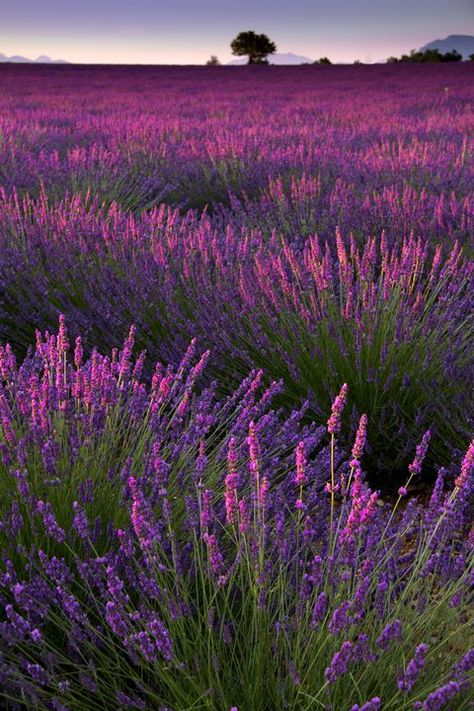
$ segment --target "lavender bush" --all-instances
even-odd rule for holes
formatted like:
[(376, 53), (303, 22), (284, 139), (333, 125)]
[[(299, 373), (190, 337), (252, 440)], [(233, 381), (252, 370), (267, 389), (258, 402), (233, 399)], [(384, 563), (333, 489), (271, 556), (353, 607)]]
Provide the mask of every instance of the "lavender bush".
[[(262, 371), (253, 372), (226, 401), (215, 398), (215, 385), (196, 391), (209, 354), (198, 355), (193, 342), (176, 369), (157, 364), (150, 386), (142, 382), (143, 355), (132, 358), (134, 328), (120, 351), (104, 357), (96, 351), (84, 362), (80, 338), (71, 347), (63, 318), (57, 335), (38, 334), (35, 350), (18, 366), (8, 345), (0, 351), (3, 383), (0, 400), (2, 431), (2, 572), (1, 675), (4, 703), (10, 708), (92, 709), (143, 708), (238, 708), (437, 709), (451, 700), (457, 709), (469, 709), (469, 692), (474, 658), (469, 646), (473, 579), (472, 492), (474, 441), (456, 472), (441, 468), (428, 506), (406, 501), (403, 486), (395, 506), (379, 505), (378, 494), (367, 485), (360, 462), (366, 442), (367, 417), (361, 418), (351, 456), (339, 449), (338, 438), (349, 389), (344, 385), (334, 402), (325, 428), (302, 424), (306, 405), (288, 416), (271, 406), (281, 384), (262, 389)], [(413, 455), (406, 482), (418, 476), (431, 439), (428, 431)]]

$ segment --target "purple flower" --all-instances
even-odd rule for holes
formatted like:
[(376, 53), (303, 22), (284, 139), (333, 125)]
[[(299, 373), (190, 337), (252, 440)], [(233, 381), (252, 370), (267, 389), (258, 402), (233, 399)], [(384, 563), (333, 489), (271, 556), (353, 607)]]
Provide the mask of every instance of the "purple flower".
[(212, 522), (213, 517), (212, 508), (212, 502), (213, 492), (206, 489), (203, 493), (202, 498), (201, 521), (201, 525), (202, 529), (208, 529)]
[(155, 645), (160, 654), (169, 662), (173, 656), (172, 644), (169, 632), (163, 622), (156, 617), (155, 617), (147, 624), (147, 628), (155, 641)]
[(408, 694), (413, 688), (426, 662), (425, 656), (428, 649), (428, 645), (422, 643), (417, 646), (414, 657), (409, 662), (404, 672), (400, 674), (397, 680), (397, 685), (400, 690), (406, 694)]
[(45, 503), (41, 500), (36, 501), (36, 510), (41, 516), (43, 520), (45, 528), (49, 536), (58, 543), (62, 543), (65, 541), (66, 537), (65, 531), (59, 526), (53, 513), (51, 505), (49, 502)]
[(220, 552), (216, 536), (212, 534), (204, 533), (203, 538), (208, 548), (209, 554), (209, 560), (211, 569), (213, 573), (217, 575), (221, 574), (224, 567), (224, 563), (222, 555)]
[(345, 641), (338, 652), (334, 656), (329, 667), (325, 668), (325, 678), (330, 684), (334, 684), (340, 676), (342, 676), (348, 669), (349, 664), (352, 660), (352, 653), (353, 649), (352, 645), (349, 641)]
[(474, 648), (473, 646), (453, 667), (453, 675), (457, 677), (468, 673), (472, 669), (474, 668)]
[(294, 685), (298, 687), (299, 686), (301, 685), (301, 681), (295, 663), (292, 661), (290, 661), (289, 666), (289, 672)]
[(446, 706), (446, 704), (467, 688), (466, 682), (454, 681), (450, 681), (441, 686), (433, 692), (430, 693), (423, 702), (416, 702), (416, 703), (414, 708), (420, 711), (438, 711)]
[(47, 686), (50, 682), (49, 675), (45, 669), (36, 663), (27, 662), (25, 665), (25, 669), (30, 676), (42, 686)]
[(379, 711), (382, 702), (380, 697), (374, 697), (366, 702), (361, 706), (355, 704), (351, 707), (350, 711)]
[(228, 465), (228, 473), (225, 479), (225, 502), (227, 521), (229, 524), (233, 524), (236, 519), (238, 511), (238, 500), (237, 491), (239, 484), (239, 475), (237, 471), (237, 459), (235, 449), (235, 439), (232, 437), (229, 442), (228, 455), (227, 459)]
[(421, 473), (422, 464), (427, 452), (429, 442), (431, 438), (431, 433), (428, 429), (423, 436), (420, 444), (416, 448), (416, 452), (415, 457), (413, 461), (409, 466), (409, 470), (412, 475), (417, 475)]
[(74, 501), (73, 504), (74, 515), (73, 520), (74, 526), (79, 536), (84, 540), (90, 538), (90, 531), (89, 526), (86, 515), (83, 509), (77, 501)]
[(119, 704), (124, 707), (129, 708), (139, 709), (145, 711), (146, 705), (144, 701), (136, 697), (132, 697), (124, 692), (118, 691), (116, 694), (116, 699)]
[(383, 650), (387, 650), (393, 641), (397, 641), (400, 642), (402, 638), (402, 625), (400, 620), (396, 619), (395, 621), (386, 625), (379, 636), (376, 641), (376, 645)]
[(134, 344), (136, 332), (136, 328), (133, 324), (130, 328), (128, 336), (124, 344), (119, 363), (119, 378), (123, 386), (127, 382), (130, 372), (131, 366), (130, 362)]
[(337, 634), (346, 627), (350, 624), (349, 616), (350, 602), (345, 600), (339, 607), (335, 609), (329, 622), (328, 628), (331, 634)]

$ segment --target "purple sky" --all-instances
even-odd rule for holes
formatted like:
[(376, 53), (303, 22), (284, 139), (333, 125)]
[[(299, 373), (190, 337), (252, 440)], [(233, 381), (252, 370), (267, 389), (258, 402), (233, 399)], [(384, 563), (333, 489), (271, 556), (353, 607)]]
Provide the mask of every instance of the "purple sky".
[(241, 30), (251, 29), (268, 34), (276, 43), (279, 51), (305, 55), (313, 59), (328, 55), (333, 61), (375, 61), (416, 48), (431, 40), (453, 34), (474, 34), (474, 0), (119, 0), (0, 0), (0, 51), (8, 55), (19, 54), (34, 58), (41, 54), (77, 62), (146, 63), (203, 63), (214, 53), (224, 62), (232, 59), (229, 47), (230, 40)]

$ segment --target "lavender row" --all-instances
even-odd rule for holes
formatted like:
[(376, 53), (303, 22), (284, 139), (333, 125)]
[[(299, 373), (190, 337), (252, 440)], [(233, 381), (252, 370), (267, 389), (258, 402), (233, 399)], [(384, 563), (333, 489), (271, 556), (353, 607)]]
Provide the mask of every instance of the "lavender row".
[(270, 209), (265, 191), (272, 192), (272, 221), (281, 222), (282, 205), (271, 180), (288, 182), (306, 176), (319, 182), (308, 191), (297, 183), (303, 205), (290, 205), (289, 225), (306, 230), (301, 212), (315, 210), (307, 228), (332, 234), (336, 225), (365, 234), (390, 230), (390, 237), (413, 230), (467, 240), (472, 219), (472, 66), (418, 67), (339, 68), (329, 71), (316, 67), (271, 70), (266, 76), (256, 71), (239, 72), (239, 68), (203, 69), (81, 69), (1, 68), (0, 183), (8, 190), (37, 195), (42, 184), (51, 198), (76, 192), (91, 193), (107, 203), (117, 199), (126, 208), (144, 209), (163, 200), (191, 208), (230, 202), (232, 194)]
[(466, 446), (474, 419), (470, 394), (474, 367), (472, 354), (474, 274), (473, 262), (458, 243), (446, 247), (412, 234), (392, 244), (384, 232), (363, 242), (339, 229), (326, 241), (315, 234), (295, 240), (275, 228), (268, 232), (236, 218), (216, 227), (215, 218), (163, 205), (136, 217), (116, 206), (102, 207), (96, 199), (75, 197), (51, 203), (44, 192), (38, 200), (3, 194), (0, 204), (0, 275), (2, 282), (1, 326), (3, 338), (14, 339), (15, 346), (27, 348), (37, 324), (53, 327), (59, 312), (67, 314), (72, 332), (84, 334), (86, 351), (96, 344), (109, 348), (111, 334), (125, 335), (131, 323), (137, 324), (140, 343), (152, 356), (176, 363), (191, 338), (197, 337), (201, 346), (211, 350), (210, 372), (227, 390), (254, 367), (263, 367), (270, 378), (285, 381), (285, 399), (291, 405), (309, 397), (313, 417), (322, 421), (342, 381), (350, 385), (350, 401), (345, 430), (354, 432), (358, 417), (365, 411), (371, 418), (371, 468), (383, 476), (402, 471), (417, 440), (428, 427), (433, 430), (433, 450), (441, 463)]

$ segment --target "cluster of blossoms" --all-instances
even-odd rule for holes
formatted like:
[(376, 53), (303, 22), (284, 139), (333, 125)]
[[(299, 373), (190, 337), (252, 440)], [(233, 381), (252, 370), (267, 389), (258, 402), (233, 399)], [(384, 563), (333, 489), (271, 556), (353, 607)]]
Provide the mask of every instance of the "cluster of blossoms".
[[(473, 651), (466, 648), (474, 540), (469, 531), (473, 477), (472, 444), (459, 469), (441, 470), (430, 503), (424, 507), (411, 500), (405, 507), (378, 506), (361, 467), (368, 418), (362, 416), (352, 453), (346, 460), (335, 436), (348, 387), (335, 399), (327, 428), (306, 423), (307, 404), (287, 415), (273, 405), (282, 388), (276, 383), (265, 389), (260, 371), (253, 371), (227, 399), (218, 400), (216, 382), (206, 387), (205, 362), (193, 341), (177, 367), (157, 365), (146, 379), (143, 353), (134, 359), (135, 328), (131, 330), (122, 350), (105, 357), (96, 350), (85, 360), (80, 339), (72, 349), (63, 317), (57, 334), (37, 334), (35, 349), (18, 365), (10, 346), (1, 347), (0, 475), (3, 483), (0, 532), (3, 554), (0, 576), (0, 685), (5, 702), (13, 709), (25, 706), (66, 711), (102, 704), (101, 708), (178, 709), (203, 697), (214, 708), (249, 708), (249, 673), (258, 658), (263, 699), (277, 689), (282, 703), (301, 709), (309, 696), (321, 706), (353, 711), (404, 708), (408, 700), (422, 710), (433, 711), (454, 698), (462, 709), (474, 663)], [(433, 619), (432, 605), (448, 616), (462, 650), (454, 661), (448, 635)], [(428, 442), (424, 437), (414, 459), (420, 463)], [(412, 617), (428, 639), (417, 642)], [(242, 654), (252, 639), (252, 651), (248, 664)], [(399, 668), (400, 654), (411, 661)], [(430, 637), (441, 634), (434, 646)]]

